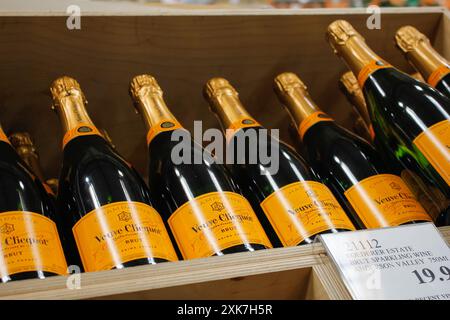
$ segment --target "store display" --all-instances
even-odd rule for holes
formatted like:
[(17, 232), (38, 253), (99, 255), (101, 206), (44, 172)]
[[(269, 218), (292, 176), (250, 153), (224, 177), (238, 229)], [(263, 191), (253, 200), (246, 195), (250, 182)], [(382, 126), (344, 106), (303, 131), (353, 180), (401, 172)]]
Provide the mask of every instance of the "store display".
[(300, 79), (293, 73), (284, 73), (277, 76), (275, 80), (275, 90), (278, 96), (297, 126), (299, 136), (307, 150), (309, 163), (322, 181), (326, 182), (353, 218), (358, 226), (368, 228), (378, 228), (431, 220), (430, 216), (425, 211), (399, 176), (395, 175), (386, 167), (374, 148), (366, 141), (347, 130), (337, 125), (333, 119), (319, 109), (309, 95), (306, 87)]
[[(232, 163), (229, 167), (238, 184), (243, 190), (245, 195), (252, 203), (273, 243), (281, 241), (282, 246), (292, 246), (303, 244), (312, 243), (316, 235), (322, 233), (355, 230), (353, 225), (329, 189), (317, 180), (314, 175), (304, 161), (293, 149), (283, 142), (271, 137), (263, 127), (247, 112), (239, 99), (237, 92), (225, 78), (213, 78), (208, 81), (204, 90), (205, 96), (227, 136), (227, 153), (234, 155)], [(272, 161), (263, 158), (270, 151)]]
[[(390, 152), (405, 166), (421, 177), (428, 185), (438, 187), (448, 198), (450, 194), (450, 151), (448, 147), (450, 143), (450, 100), (426, 84), (416, 80), (399, 71), (383, 60), (368, 47), (360, 34), (347, 21), (339, 20), (329, 25), (327, 34), (329, 42), (337, 54), (342, 58), (357, 77), (365, 96), (372, 124), (376, 138), (383, 147), (384, 152)], [(448, 224), (448, 217), (442, 217), (444, 224)]]
[[(155, 3), (112, 3), (84, 0), (67, 8), (34, 4), (40, 11), (26, 10), (27, 0), (7, 0), (9, 8), (17, 7), (16, 1), (24, 3), (21, 9), (0, 9), (2, 32), (0, 95), (2, 122), (23, 168), (41, 191), (32, 199), (42, 198), (49, 208), (44, 210), (53, 227), (22, 211), (18, 198), (13, 200), (26, 228), (1, 222), (3, 212), (0, 206), (0, 276), (5, 275), (5, 258), (15, 258), (16, 272), (26, 261), (15, 252), (5, 255), (2, 239), (37, 226), (39, 234), (46, 235), (57, 229), (61, 251), (66, 259), (60, 273), (46, 271), (40, 264), (28, 275), (37, 279), (0, 283), (0, 299), (152, 299), (209, 300), (252, 299), (359, 299), (346, 284), (343, 274), (346, 268), (358, 270), (352, 275), (362, 275), (361, 287), (382, 298), (448, 299), (448, 247), (434, 250), (429, 242), (449, 241), (448, 218), (450, 199), (441, 185), (430, 179), (418, 162), (435, 171), (444, 182), (434, 165), (446, 165), (439, 156), (433, 164), (413, 142), (404, 147), (400, 129), (414, 136), (414, 130), (394, 112), (387, 120), (389, 137), (378, 134), (371, 105), (374, 100), (383, 113), (392, 108), (386, 99), (364, 93), (352, 71), (339, 79), (348, 68), (332, 54), (324, 37), (329, 23), (336, 19), (346, 19), (360, 30), (375, 51), (409, 74), (412, 70), (393, 42), (396, 30), (411, 24), (428, 37), (436, 51), (448, 60), (449, 15), (442, 8), (381, 10), (373, 7), (363, 10), (275, 10), (266, 4), (263, 11), (253, 3), (230, 4), (223, 2), (191, 8), (189, 4), (163, 5)], [(310, 87), (309, 93), (323, 109), (316, 109), (298, 129), (271, 89), (275, 75), (291, 70), (297, 72)], [(435, 118), (434, 110), (445, 98), (418, 73), (410, 76), (420, 81), (391, 85), (375, 76), (384, 69), (369, 74), (364, 86), (373, 81), (389, 98), (413, 85), (436, 105), (425, 105), (418, 91), (405, 100), (398, 100), (423, 123), (422, 132), (444, 120)], [(169, 315), (203, 317), (190, 312), (192, 303), (181, 301), (162, 311)], [(50, 110), (49, 83), (63, 73), (79, 79), (90, 101), (89, 106), (76, 80), (63, 76), (52, 85), (53, 103), (63, 125)], [(321, 1), (291, 4), (296, 7), (357, 5), (358, 1)], [(55, 269), (58, 250), (39, 252), (30, 240), (29, 246)], [(284, 86), (283, 101), (292, 96), (301, 102), (304, 86)], [(276, 318), (281, 318), (279, 303), (265, 302)], [(21, 197), (27, 186), (21, 175), (15, 191)], [(146, 71), (156, 76), (166, 95), (152, 76), (131, 77)], [(350, 262), (344, 269), (334, 268), (341, 258)], [(420, 105), (428, 111), (420, 115), (409, 103)], [(230, 304), (229, 312), (244, 310), (246, 306)], [(326, 239), (339, 249), (327, 251)], [(437, 133), (445, 141), (447, 134), (438, 127)], [(221, 313), (211, 308), (208, 319)], [(0, 204), (6, 190), (0, 184)], [(335, 161), (330, 174), (327, 160)], [(61, 180), (47, 179), (58, 176), (62, 165)], [(0, 151), (0, 170), (4, 154)]]
[[(141, 115), (148, 130), (147, 141), (149, 156), (149, 184), (151, 193), (160, 201), (155, 205), (166, 218), (183, 257), (187, 259), (270, 248), (271, 244), (249, 202), (239, 192), (224, 166), (215, 162), (214, 158), (197, 143), (192, 140), (189, 132), (185, 130), (169, 110), (163, 99), (163, 92), (154, 78), (149, 75), (139, 75), (131, 81), (130, 94), (138, 111)], [(175, 133), (178, 138), (172, 138)]]
[(91, 120), (85, 108), (86, 99), (76, 80), (68, 77), (62, 77), (55, 80), (50, 88), (53, 98), (53, 107), (58, 114), (64, 131), (63, 146), (63, 165), (59, 182), (58, 203), (58, 212), (63, 215), (67, 238), (66, 251), (70, 253), (69, 259), (71, 264), (79, 264), (78, 251), (85, 271), (96, 271), (177, 260), (177, 256), (160, 215), (151, 205), (148, 189), (139, 175), (130, 164), (119, 155), (102, 136)]
[(419, 72), (429, 85), (435, 88), (449, 98), (450, 98), (450, 62), (440, 55), (431, 45), (429, 39), (415, 28), (411, 26), (404, 26), (396, 32), (395, 38), (397, 46), (404, 54), (406, 58), (415, 69)]
[(53, 204), (41, 182), (28, 168), (15, 151), (4, 132), (0, 127), (0, 253), (0, 282), (7, 282), (11, 280), (38, 278), (42, 279), (54, 275), (63, 275), (67, 273), (67, 266), (55, 221), (55, 214)]

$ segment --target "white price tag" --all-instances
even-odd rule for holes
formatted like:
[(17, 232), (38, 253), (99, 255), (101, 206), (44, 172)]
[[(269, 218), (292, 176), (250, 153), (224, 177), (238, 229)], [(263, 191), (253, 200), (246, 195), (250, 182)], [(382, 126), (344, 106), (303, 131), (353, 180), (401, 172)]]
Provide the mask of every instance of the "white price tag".
[(432, 222), (397, 227), (320, 235), (320, 240), (324, 245), (329, 255), (337, 266), (349, 291), (354, 299), (373, 299), (378, 300), (405, 299), (450, 300), (450, 249)]

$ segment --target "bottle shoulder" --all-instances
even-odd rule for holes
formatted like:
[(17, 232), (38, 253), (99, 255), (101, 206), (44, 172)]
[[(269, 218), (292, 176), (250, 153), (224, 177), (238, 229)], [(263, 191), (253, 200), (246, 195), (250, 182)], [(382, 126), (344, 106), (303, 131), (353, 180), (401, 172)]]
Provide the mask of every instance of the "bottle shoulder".
[(450, 119), (450, 99), (446, 97), (435, 89), (422, 82), (412, 78), (405, 74), (395, 69), (381, 69), (374, 73), (366, 82), (363, 90), (369, 105), (378, 122), (384, 120), (383, 126), (387, 127), (394, 127), (400, 132), (412, 139), (426, 128), (438, 122), (445, 120)]

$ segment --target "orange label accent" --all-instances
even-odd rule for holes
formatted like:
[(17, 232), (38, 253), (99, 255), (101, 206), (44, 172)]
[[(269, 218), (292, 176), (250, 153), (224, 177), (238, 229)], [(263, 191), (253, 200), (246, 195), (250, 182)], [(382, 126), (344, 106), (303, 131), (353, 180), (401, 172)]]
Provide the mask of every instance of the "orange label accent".
[(43, 182), (42, 183), (42, 184), (47, 193), (52, 196), (56, 196), (55, 195), (53, 191), (47, 183)]
[(10, 142), (3, 130), (0, 127), (0, 141), (6, 142), (6, 143), (10, 144)]
[(229, 142), (236, 133), (240, 130), (244, 128), (257, 127), (261, 126), (257, 121), (252, 118), (248, 117), (243, 117), (229, 125), (229, 126), (226, 130), (226, 141)]
[(326, 186), (318, 182), (312, 181), (304, 181), (290, 184), (276, 191), (269, 196), (260, 204), (263, 210), (284, 246), (296, 246), (307, 238), (327, 230), (334, 229), (338, 229), (355, 230), (355, 228), (334, 196)]
[(299, 135), (302, 140), (307, 130), (314, 125), (319, 122), (326, 121), (335, 121), (325, 113), (320, 111), (318, 111), (313, 113), (306, 118), (302, 121), (301, 122), (298, 129)]
[(369, 133), (372, 143), (375, 139), (375, 133), (373, 127), (373, 126), (371, 123), (369, 126)]
[(441, 79), (450, 73), (450, 67), (446, 65), (443, 65), (441, 66), (435, 70), (433, 72), (429, 77), (427, 81), (430, 86), (435, 87)]
[(54, 222), (48, 218), (40, 214), (24, 211), (9, 211), (0, 213), (0, 275), (3, 277), (19, 273), (39, 270), (54, 273), (59, 275), (63, 275), (67, 274), (67, 265), (56, 226)]
[(270, 242), (248, 201), (241, 195), (231, 192), (211, 192), (195, 198), (187, 202), (176, 210), (171, 216), (168, 221), (179, 248), (184, 258), (188, 259), (206, 257), (210, 256), (225, 249), (238, 245), (247, 244), (259, 244), (269, 248), (273, 247)]
[(183, 128), (179, 122), (172, 120), (164, 120), (152, 126), (149, 130), (147, 134), (147, 145), (149, 145), (154, 138), (159, 134), (163, 132), (169, 131), (173, 131), (177, 129), (181, 129)]
[(95, 135), (102, 136), (102, 135), (96, 127), (90, 124), (83, 123), (72, 129), (66, 132), (63, 138), (63, 148), (73, 139), (77, 137), (82, 136)]
[(450, 186), (450, 120), (444, 120), (433, 125), (416, 137), (413, 141), (414, 145), (417, 147), (440, 175), (446, 183)]
[(418, 202), (411, 191), (406, 185), (400, 177), (390, 174), (380, 174), (365, 179), (354, 185), (344, 193), (360, 219), (367, 228), (379, 228), (393, 226), (397, 226), (415, 220), (432, 221), (431, 217), (426, 213), (424, 209)]
[(133, 260), (145, 258), (158, 258), (173, 261), (178, 260), (167, 231), (159, 214), (155, 209), (145, 203), (121, 201), (105, 205), (90, 212), (77, 222), (73, 228), (73, 232), (82, 261), (84, 267), (86, 271), (110, 270), (116, 266)]
[(361, 69), (361, 70), (358, 75), (358, 82), (361, 88), (363, 88), (365, 82), (372, 73), (380, 69), (389, 68), (393, 67), (390, 64), (385, 62), (380, 59), (381, 60), (373, 60)]

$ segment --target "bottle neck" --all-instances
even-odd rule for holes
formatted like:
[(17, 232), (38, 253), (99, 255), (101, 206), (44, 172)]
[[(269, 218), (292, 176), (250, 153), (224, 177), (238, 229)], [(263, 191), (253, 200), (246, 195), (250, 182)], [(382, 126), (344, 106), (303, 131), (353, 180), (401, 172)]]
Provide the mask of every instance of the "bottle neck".
[(320, 110), (320, 109), (305, 90), (299, 86), (293, 86), (295, 87), (287, 88), (278, 92), (281, 100), (295, 124), (301, 140), (303, 140), (306, 133), (312, 126), (320, 122), (330, 122), (334, 120)]
[(411, 50), (406, 53), (406, 57), (407, 59), (423, 77), (430, 85), (435, 86), (440, 80), (444, 75), (450, 73), (450, 66), (448, 62), (437, 52), (433, 48), (428, 41), (419, 41)]
[(160, 132), (171, 131), (182, 128), (181, 124), (177, 120), (173, 114), (171, 113), (164, 100), (162, 94), (156, 93), (151, 90), (146, 90), (146, 88), (142, 88), (135, 98), (135, 104), (138, 111), (141, 115), (148, 131), (147, 136), (147, 142), (148, 146), (150, 143)]
[(237, 95), (223, 94), (209, 98), (211, 107), (211, 109), (216, 115), (219, 120), (224, 131), (228, 129), (234, 130), (238, 130), (247, 127), (252, 127), (259, 126), (256, 120), (252, 118), (250, 114), (246, 111), (239, 98)]
[(361, 88), (363, 88), (365, 82), (370, 75), (379, 69), (393, 67), (384, 61), (368, 47), (363, 38), (358, 36), (351, 36), (344, 43), (335, 45), (334, 47), (336, 52), (344, 61), (348, 67), (357, 77), (358, 82)]
[(98, 129), (97, 129), (87, 113), (82, 95), (74, 94), (68, 94), (70, 95), (63, 96), (59, 98), (55, 107), (60, 119), (64, 131), (63, 148), (72, 140), (80, 136), (93, 135), (102, 136)]
[(21, 146), (17, 148), (16, 147), (16, 151), (22, 160), (24, 161), (37, 177), (40, 181), (45, 181), (45, 179), (40, 166), (39, 158), (36, 152), (31, 148), (27, 146)]

